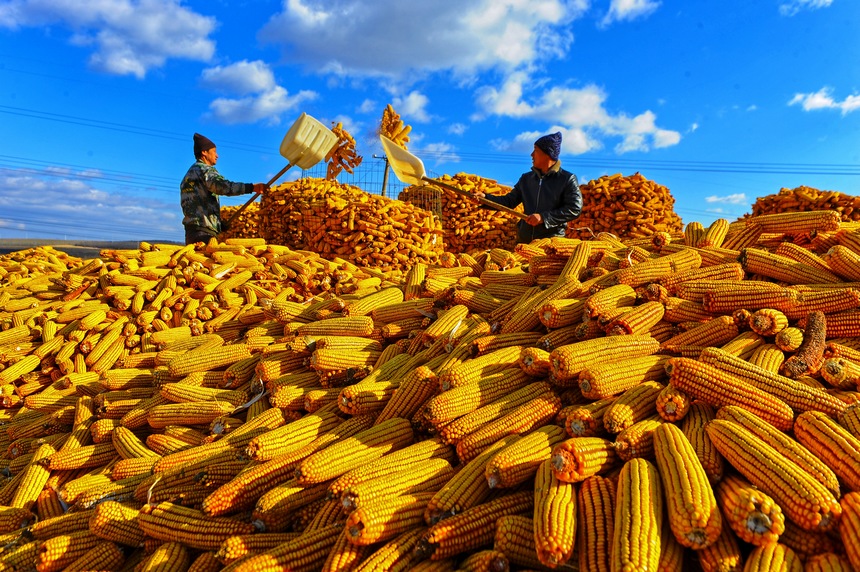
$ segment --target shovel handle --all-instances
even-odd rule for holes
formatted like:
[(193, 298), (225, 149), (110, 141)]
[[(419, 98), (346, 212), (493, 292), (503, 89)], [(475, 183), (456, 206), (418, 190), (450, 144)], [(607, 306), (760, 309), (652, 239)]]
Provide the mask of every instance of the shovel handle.
[[(256, 200), (260, 193), (252, 193), (252, 196), (235, 212), (231, 215), (226, 224), (228, 227), (250, 204)], [(289, 163), (280, 171), (276, 174), (267, 182), (266, 186), (271, 188), (271, 185), (292, 167), (292, 163)]]
[(519, 211), (510, 208), (490, 200), (483, 197), (478, 197), (471, 193), (458, 188), (454, 186), (443, 183), (425, 176), (421, 178), (427, 182), (452, 191), (462, 196), (466, 197), (483, 205), (506, 213), (521, 219), (526, 219), (529, 215)]

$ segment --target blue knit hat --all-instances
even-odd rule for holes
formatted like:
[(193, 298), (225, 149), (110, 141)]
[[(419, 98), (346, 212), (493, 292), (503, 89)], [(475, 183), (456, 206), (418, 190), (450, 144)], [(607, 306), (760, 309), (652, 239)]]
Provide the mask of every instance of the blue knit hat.
[(554, 161), (558, 160), (561, 150), (562, 136), (561, 132), (556, 132), (556, 133), (543, 136), (539, 138), (535, 141), (534, 145), (543, 151)]

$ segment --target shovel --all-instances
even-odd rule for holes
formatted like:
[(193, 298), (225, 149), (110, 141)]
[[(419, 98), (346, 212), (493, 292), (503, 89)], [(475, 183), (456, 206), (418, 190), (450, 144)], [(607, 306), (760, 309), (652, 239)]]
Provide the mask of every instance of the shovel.
[(380, 139), (389, 164), (399, 180), (405, 183), (419, 185), (431, 184), (446, 189), (484, 205), (512, 215), (525, 220), (528, 215), (492, 201), (483, 197), (480, 197), (451, 185), (426, 177), (423, 161), (396, 144), (390, 139), (381, 135)]
[[(268, 188), (287, 171), (295, 165), (303, 169), (309, 169), (323, 159), (337, 142), (338, 138), (334, 133), (320, 122), (306, 113), (302, 113), (285, 135), (280, 146), (280, 155), (287, 159), (288, 164), (268, 181), (267, 186)], [(259, 193), (254, 193), (237, 211), (233, 213), (224, 226), (228, 228), (233, 221), (258, 197)]]

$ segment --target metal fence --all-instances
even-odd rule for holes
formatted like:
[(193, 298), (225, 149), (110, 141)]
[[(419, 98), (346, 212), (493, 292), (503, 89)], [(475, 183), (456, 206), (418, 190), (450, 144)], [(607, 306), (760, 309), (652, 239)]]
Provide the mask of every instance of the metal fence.
[[(355, 186), (360, 188), (368, 193), (380, 195), (396, 200), (402, 191), (409, 186), (397, 179), (393, 172), (388, 168), (387, 159), (383, 156), (365, 156), (361, 164), (355, 168), (353, 173), (349, 173), (344, 170), (337, 177), (338, 182)], [(302, 177), (322, 178), (326, 177), (327, 164), (322, 162), (310, 169), (302, 171)], [(436, 173), (428, 171), (427, 176), (431, 178), (440, 176)]]

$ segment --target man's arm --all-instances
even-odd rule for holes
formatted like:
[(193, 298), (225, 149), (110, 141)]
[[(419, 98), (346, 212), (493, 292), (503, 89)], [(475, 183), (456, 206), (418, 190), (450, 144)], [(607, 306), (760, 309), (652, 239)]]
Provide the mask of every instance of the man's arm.
[(581, 214), (583, 202), (582, 196), (576, 176), (571, 174), (564, 186), (560, 206), (555, 209), (541, 213), (544, 225), (548, 228), (563, 225), (576, 218)]

